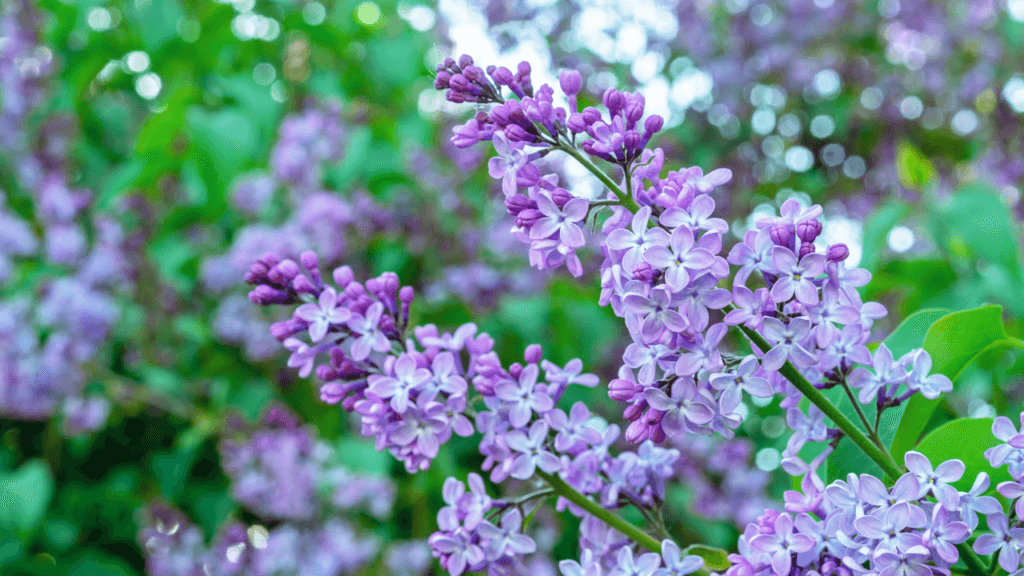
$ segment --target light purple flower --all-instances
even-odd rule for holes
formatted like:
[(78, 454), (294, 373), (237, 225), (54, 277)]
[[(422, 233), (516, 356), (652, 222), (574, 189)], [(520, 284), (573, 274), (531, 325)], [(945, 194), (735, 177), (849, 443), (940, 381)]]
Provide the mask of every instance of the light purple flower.
[(383, 332), (378, 329), (379, 322), (384, 310), (384, 305), (380, 302), (373, 302), (366, 311), (365, 316), (354, 313), (348, 321), (348, 326), (355, 334), (359, 335), (352, 344), (351, 353), (352, 360), (361, 361), (369, 357), (371, 350), (379, 352), (387, 352), (391, 350), (391, 343)]
[(911, 505), (907, 502), (903, 502), (890, 507), (882, 513), (877, 512), (857, 518), (854, 523), (858, 533), (867, 538), (878, 541), (876, 550), (881, 549), (903, 552), (921, 544), (921, 536), (914, 532), (904, 532), (911, 520)]
[(798, 261), (796, 255), (786, 247), (778, 246), (772, 250), (772, 261), (779, 277), (771, 290), (771, 298), (778, 303), (787, 302), (795, 295), (798, 301), (807, 305), (813, 305), (818, 303), (817, 285), (812, 281), (824, 272), (825, 256), (817, 253), (807, 254)]
[(557, 472), (561, 467), (561, 463), (558, 457), (551, 453), (544, 445), (547, 438), (548, 430), (547, 424), (542, 421), (535, 421), (531, 427), (528, 436), (520, 430), (514, 430), (506, 435), (506, 442), (509, 448), (518, 454), (514, 458), (510, 473), (512, 477), (524, 480), (532, 477), (538, 467), (545, 472), (550, 473)]
[(554, 402), (546, 392), (545, 387), (537, 384), (539, 370), (537, 364), (531, 364), (522, 370), (517, 381), (506, 380), (495, 387), (495, 393), (498, 398), (509, 405), (509, 420), (514, 427), (524, 427), (529, 422), (531, 414), (535, 410), (539, 415), (553, 408)]
[(879, 391), (893, 385), (897, 385), (905, 381), (907, 374), (904, 368), (899, 363), (894, 363), (892, 353), (883, 342), (875, 352), (872, 359), (873, 373), (862, 367), (855, 368), (848, 378), (848, 382), (852, 387), (860, 389), (858, 398), (861, 403), (868, 404), (874, 402)]
[(802, 346), (801, 342), (807, 338), (811, 329), (810, 321), (803, 317), (794, 318), (787, 325), (775, 318), (764, 318), (762, 329), (762, 333), (767, 340), (775, 346), (764, 355), (762, 364), (766, 370), (775, 371), (782, 367), (787, 360), (792, 360), (797, 367), (808, 367), (814, 365), (817, 361), (816, 357)]
[(686, 287), (690, 280), (690, 271), (698, 273), (708, 269), (715, 263), (715, 256), (707, 250), (701, 248), (697, 248), (692, 230), (684, 226), (680, 226), (672, 232), (668, 247), (659, 245), (651, 246), (643, 255), (643, 259), (655, 267), (665, 269), (665, 280), (668, 286), (674, 291), (679, 291)]
[(933, 400), (938, 398), (941, 394), (952, 390), (952, 382), (947, 376), (938, 373), (929, 375), (932, 365), (931, 356), (924, 350), (920, 348), (913, 360), (913, 368), (908, 378), (907, 383), (908, 388), (919, 391), (926, 398)]
[(965, 523), (960, 521), (950, 522), (945, 506), (934, 506), (932, 516), (932, 522), (923, 535), (922, 541), (925, 546), (934, 550), (939, 557), (952, 564), (958, 560), (959, 553), (955, 545), (964, 542), (968, 537), (971, 531)]
[(624, 546), (620, 548), (616, 557), (616, 565), (610, 569), (608, 576), (652, 576), (655, 570), (661, 566), (661, 559), (659, 555), (654, 553), (645, 553), (638, 558), (634, 557), (633, 551), (630, 546)]
[(901, 553), (897, 553), (889, 550), (884, 550), (876, 554), (873, 559), (873, 568), (877, 570), (878, 576), (931, 576), (933, 570), (926, 564), (931, 558), (929, 551), (924, 546), (916, 546)]
[(616, 250), (626, 250), (622, 257), (622, 267), (631, 274), (638, 263), (648, 249), (653, 246), (667, 246), (670, 239), (668, 232), (659, 227), (648, 228), (651, 211), (650, 206), (644, 206), (632, 218), (631, 230), (623, 229), (617, 229), (609, 233), (606, 242), (609, 248)]
[(502, 178), (502, 190), (506, 197), (514, 195), (517, 190), (517, 172), (528, 163), (528, 155), (522, 150), (523, 144), (519, 142), (511, 143), (502, 131), (496, 131), (493, 135), (492, 140), (497, 156), (491, 158), (488, 162), (488, 170), (491, 177), (497, 179)]
[(692, 555), (682, 556), (679, 546), (673, 541), (669, 539), (662, 540), (662, 558), (664, 567), (654, 571), (653, 576), (685, 576), (699, 570), (704, 567), (704, 559), (698, 556)]
[(411, 393), (431, 379), (431, 372), (424, 368), (418, 368), (416, 360), (409, 354), (402, 354), (394, 364), (394, 376), (379, 376), (370, 384), (369, 391), (383, 399), (390, 399), (391, 407), (400, 414), (404, 413), (409, 405)]
[(696, 425), (708, 424), (714, 417), (714, 411), (704, 402), (691, 378), (679, 378), (673, 383), (670, 398), (663, 390), (656, 388), (648, 388), (645, 392), (645, 396), (648, 402), (653, 408), (666, 412), (662, 421), (662, 427), (669, 436), (677, 436), (686, 431), (686, 422)]
[(486, 542), (485, 551), (487, 559), (493, 561), (498, 559), (505, 555), (523, 555), (533, 553), (536, 549), (536, 545), (533, 539), (526, 535), (521, 533), (522, 523), (522, 515), (518, 508), (513, 507), (503, 514), (497, 527), (486, 520), (479, 524), (477, 530), (481, 537)]
[(761, 288), (752, 293), (747, 287), (740, 285), (735, 285), (733, 289), (733, 302), (735, 309), (727, 313), (723, 321), (729, 325), (736, 325), (743, 324), (748, 327), (757, 330), (761, 327), (765, 310), (770, 300), (767, 288)]
[(986, 515), (1002, 512), (1002, 505), (993, 497), (984, 495), (988, 490), (990, 483), (989, 475), (984, 472), (979, 472), (970, 491), (959, 493), (959, 510), (961, 519), (965, 522), (971, 531), (975, 530), (979, 523), (978, 513)]
[(981, 534), (974, 543), (973, 549), (976, 553), (987, 556), (999, 551), (998, 561), (1001, 567), (1008, 572), (1014, 572), (1020, 565), (1020, 549), (1024, 544), (1024, 528), (1010, 528), (1006, 516), (1001, 513), (988, 516), (987, 521), (992, 534)]
[(722, 218), (710, 218), (716, 206), (713, 199), (709, 195), (698, 195), (691, 203), (689, 209), (684, 209), (680, 207), (671, 207), (660, 216), (659, 222), (670, 229), (684, 226), (692, 230), (707, 230), (724, 234), (729, 228), (727, 223)]
[(582, 222), (587, 214), (589, 203), (585, 198), (573, 198), (560, 210), (546, 190), (536, 196), (537, 207), (544, 216), (535, 222), (530, 229), (530, 238), (536, 240), (550, 237), (557, 233), (561, 243), (571, 248), (578, 248), (586, 245), (583, 233), (577, 222)]
[(315, 343), (321, 341), (325, 336), (330, 325), (342, 324), (348, 321), (353, 315), (348, 308), (337, 306), (338, 297), (333, 287), (328, 286), (321, 293), (317, 303), (309, 303), (299, 306), (295, 312), (295, 316), (309, 323), (309, 332), (311, 340)]
[(674, 332), (684, 332), (690, 324), (678, 311), (672, 309), (672, 296), (667, 287), (662, 285), (650, 290), (648, 296), (635, 292), (627, 293), (623, 299), (623, 303), (627, 311), (643, 318), (641, 326), (641, 335), (645, 343), (652, 343), (658, 340), (666, 328)]
[(907, 469), (917, 477), (920, 485), (919, 498), (929, 493), (933, 494), (943, 507), (952, 512), (957, 509), (959, 498), (958, 491), (950, 484), (961, 479), (965, 471), (965, 465), (961, 460), (955, 459), (944, 462), (933, 470), (931, 463), (927, 457), (917, 451), (908, 451), (905, 455), (905, 462)]
[(775, 574), (779, 576), (788, 576), (792, 563), (792, 554), (805, 552), (814, 546), (814, 540), (809, 536), (793, 532), (794, 522), (788, 513), (782, 513), (774, 520), (774, 533), (755, 536), (750, 542), (751, 547), (761, 552), (771, 555), (771, 565)]
[(743, 359), (734, 371), (714, 374), (710, 378), (710, 383), (713, 388), (722, 391), (720, 402), (722, 410), (727, 413), (731, 413), (739, 404), (742, 399), (742, 391), (746, 391), (752, 396), (760, 398), (767, 398), (774, 395), (774, 391), (770, 383), (764, 378), (755, 375), (760, 367), (760, 364), (755, 356), (749, 355)]

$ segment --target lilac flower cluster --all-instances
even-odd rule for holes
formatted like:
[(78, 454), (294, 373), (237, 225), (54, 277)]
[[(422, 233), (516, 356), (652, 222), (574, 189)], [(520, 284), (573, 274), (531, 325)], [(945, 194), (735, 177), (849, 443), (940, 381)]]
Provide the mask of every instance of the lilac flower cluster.
[[(1017, 528), (1010, 529), (1000, 503), (987, 493), (990, 482), (987, 473), (979, 473), (969, 491), (963, 493), (950, 485), (963, 477), (966, 468), (961, 460), (949, 460), (936, 467), (921, 453), (911, 451), (904, 456), (908, 471), (890, 489), (874, 476), (850, 474), (846, 480), (837, 480), (826, 487), (814, 473), (806, 476), (799, 491), (786, 492), (785, 513), (770, 510), (747, 527), (739, 542), (739, 552), (730, 556), (731, 565), (725, 575), (859, 573), (928, 575), (948, 572), (960, 555), (955, 545), (966, 541), (979, 526), (979, 514), (987, 516), (987, 524), (992, 533), (981, 534), (973, 543), (974, 551), (987, 556), (999, 550), (1000, 567), (1012, 573), (1017, 569), (1024, 532)], [(999, 492), (1010, 491), (1007, 483), (1001, 483)]]
[[(603, 101), (609, 112), (608, 119), (594, 106), (579, 110), (576, 97), (583, 84), (578, 71), (563, 71), (559, 77), (559, 86), (569, 105), (568, 109), (554, 104), (555, 90), (545, 83), (534, 94), (532, 88), (522, 89), (520, 80), (505, 68), (487, 67), (487, 73), (474, 65), (471, 57), (464, 55), (456, 62), (450, 58), (438, 65), (435, 88), (447, 91), (448, 99), (455, 102), (498, 103), (487, 111), (480, 111), (464, 125), (455, 128), (452, 142), (462, 149), (486, 140), (492, 140), (497, 156), (489, 160), (488, 169), (491, 176), (502, 181), (506, 209), (515, 220), (514, 237), (530, 245), (530, 264), (541, 270), (565, 265), (574, 276), (581, 276), (584, 268), (575, 250), (586, 245), (581, 224), (589, 214), (591, 204), (587, 199), (573, 196), (569, 191), (558, 186), (558, 177), (555, 173), (544, 174), (537, 161), (554, 149), (575, 149), (577, 137), (589, 136), (578, 145), (587, 154), (625, 167), (640, 158), (649, 141), (663, 126), (663, 119), (655, 114), (644, 120), (645, 99), (638, 93), (626, 93), (611, 89), (605, 92)], [(500, 92), (506, 85), (519, 99), (505, 100)], [(528, 86), (530, 65), (523, 61), (518, 69), (525, 72)], [(525, 195), (518, 190), (524, 187), (528, 189)]]
[[(863, 572), (867, 562), (877, 574), (931, 574), (928, 562), (942, 570), (958, 560), (958, 545), (977, 524), (974, 503), (991, 510), (986, 476), (965, 496), (949, 485), (964, 476), (964, 464), (955, 459), (935, 467), (919, 452), (906, 453), (908, 470), (890, 491), (880, 480), (866, 475), (828, 488), (836, 499), (843, 484), (855, 495), (850, 501), (830, 501), (816, 471), (845, 432), (827, 427), (824, 412), (814, 403), (807, 412), (799, 407), (804, 397), (792, 380), (806, 381), (819, 390), (840, 387), (881, 412), (918, 394), (932, 400), (953, 387), (948, 377), (931, 373), (931, 357), (919, 348), (896, 360), (883, 344), (872, 356), (867, 347), (873, 322), (887, 313), (880, 303), (863, 302), (857, 290), (871, 279), (866, 270), (845, 266), (850, 252), (844, 244), (821, 245), (821, 206), (804, 207), (793, 199), (783, 204), (779, 216), (762, 217), (725, 258), (720, 255), (727, 222), (714, 216), (713, 188), (732, 179), (730, 171), (693, 168), (661, 175), (664, 154), (659, 148), (631, 157), (604, 158), (624, 171), (626, 193), (609, 182), (612, 215), (603, 222), (602, 302), (623, 318), (633, 341), (624, 354), (619, 378), (609, 383), (609, 396), (627, 404), (625, 440), (641, 444), (640, 450), (608, 461), (589, 439), (557, 469), (557, 457), (545, 443), (546, 423), (533, 423), (528, 434), (508, 436), (508, 445), (519, 444), (530, 453), (513, 461), (510, 475), (519, 478), (556, 471), (579, 494), (599, 494), (606, 507), (622, 494), (643, 510), (645, 497), (656, 500), (678, 454), (654, 447), (654, 442), (716, 432), (730, 439), (744, 418), (743, 392), (762, 399), (781, 393), (792, 433), (782, 463), (791, 475), (803, 477), (803, 493), (787, 493), (787, 509), (798, 517), (771, 512), (749, 527), (730, 570), (733, 574), (788, 574), (792, 570)], [(527, 213), (538, 238), (552, 238), (574, 250), (585, 243), (577, 223), (588, 218), (592, 204), (549, 185), (530, 199), (515, 193), (520, 182), (521, 169), (529, 163), (516, 143), (545, 141), (549, 136), (508, 137), (508, 125), (498, 122), (492, 135), (499, 157), (491, 161), (491, 176), (502, 179), (507, 204), (518, 208), (517, 228), (530, 200), (535, 201), (537, 214)], [(455, 563), (455, 571), (486, 565), (488, 535), (475, 532), (477, 503), (460, 492), (447, 502), (457, 511), (441, 518), (442, 564)], [(582, 562), (564, 566), (564, 573), (652, 573), (658, 560), (638, 558), (603, 524), (594, 534), (581, 527)], [(729, 327), (740, 325), (752, 334), (753, 354), (732, 354), (721, 347)], [(1000, 534), (980, 537), (975, 550), (990, 555), (999, 539), (1011, 542), (1007, 524), (996, 519), (989, 527)], [(628, 493), (637, 461), (653, 465), (641, 485), (651, 493)], [(805, 443), (829, 442), (809, 465), (799, 457)], [(530, 410), (548, 410), (524, 394), (531, 406), (509, 414), (525, 425)], [(501, 460), (488, 452), (487, 431), (477, 422), (486, 439), (481, 445), (486, 470)], [(1013, 447), (1017, 433), (1000, 422), (997, 435)], [(556, 128), (547, 144), (573, 154), (569, 143), (560, 141)], [(994, 459), (1014, 459), (1009, 448), (991, 451)], [(491, 479), (499, 483), (509, 475), (494, 467)], [(732, 290), (717, 287), (732, 275), (736, 266)], [(605, 103), (614, 111), (621, 103), (606, 97)], [(526, 391), (533, 387), (535, 372), (527, 375)], [(608, 483), (592, 475), (595, 464)], [(1012, 558), (1016, 570), (1017, 549), (1005, 553)], [(858, 407), (863, 426), (871, 427)], [(1008, 493), (1024, 492), (1008, 485)], [(939, 504), (923, 500), (930, 494)]]
[(256, 426), (234, 421), (221, 444), (222, 464), (232, 483), (230, 492), (235, 501), (256, 515), (262, 522), (275, 526), (269, 530), (258, 524), (250, 527), (231, 519), (224, 525), (210, 547), (205, 547), (201, 531), (179, 512), (159, 503), (146, 509), (139, 537), (145, 551), (149, 576), (172, 576), (253, 574), (263, 576), (304, 575), (334, 576), (355, 573), (379, 554), (381, 546), (375, 537), (363, 534), (341, 514), (363, 510), (382, 521), (390, 515), (396, 489), (389, 479), (354, 473), (335, 463), (335, 451), (300, 425), (295, 416), (280, 406), (271, 406)]

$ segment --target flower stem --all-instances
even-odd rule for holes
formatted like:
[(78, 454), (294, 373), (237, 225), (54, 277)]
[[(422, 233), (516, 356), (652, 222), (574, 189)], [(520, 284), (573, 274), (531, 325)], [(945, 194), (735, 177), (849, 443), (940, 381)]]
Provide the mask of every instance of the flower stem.
[(661, 549), (661, 544), (651, 536), (637, 527), (596, 503), (567, 484), (558, 475), (550, 474), (537, 470), (537, 474), (551, 486), (557, 494), (565, 498), (582, 509), (601, 520), (611, 527), (621, 532), (635, 542), (653, 552), (660, 553)]
[(592, 173), (607, 187), (613, 192), (618, 199), (621, 205), (633, 213), (639, 211), (640, 207), (634, 199), (620, 188), (609, 176), (602, 171), (574, 147), (568, 144), (562, 144), (559, 148), (575, 159)]
[[(848, 418), (837, 408), (794, 367), (788, 360), (778, 372), (784, 376), (814, 404), (820, 408), (840, 429), (894, 481), (902, 475), (903, 471), (889, 452), (884, 446), (877, 446)], [(969, 573), (984, 576), (986, 571), (979, 558), (967, 544), (957, 544), (960, 554), (960, 558), (968, 568)], [(744, 334), (763, 352), (767, 352), (772, 347), (759, 333), (743, 325), (738, 325)]]
[[(844, 414), (836, 407), (788, 361), (778, 371), (827, 416), (868, 456), (894, 481), (902, 475), (903, 471), (888, 451), (879, 448)], [(739, 328), (763, 353), (773, 348), (758, 332), (740, 324)]]

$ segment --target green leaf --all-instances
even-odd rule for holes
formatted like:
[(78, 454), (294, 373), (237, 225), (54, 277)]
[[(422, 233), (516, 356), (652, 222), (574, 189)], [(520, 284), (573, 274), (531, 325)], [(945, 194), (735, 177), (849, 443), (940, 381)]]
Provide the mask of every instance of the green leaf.
[(910, 143), (900, 141), (897, 145), (896, 156), (896, 169), (898, 178), (904, 187), (913, 190), (920, 190), (937, 179), (937, 172), (929, 159)]
[(362, 439), (346, 438), (339, 443), (337, 453), (340, 461), (349, 469), (355, 471), (361, 471), (382, 476), (387, 476), (392, 462), (391, 455), (386, 452), (377, 452), (373, 442)]
[(53, 494), (53, 479), (48, 465), (44, 460), (36, 459), (28, 462), (16, 471), (8, 473), (0, 473), (0, 527), (10, 530), (30, 531), (39, 526), (45, 515)]
[(704, 559), (705, 563), (705, 567), (714, 572), (722, 572), (727, 569), (731, 564), (728, 560), (728, 553), (724, 550), (704, 545), (695, 544), (689, 546), (682, 550), (681, 556), (691, 555), (695, 555)]
[[(928, 330), (923, 347), (932, 357), (932, 372), (945, 375), (955, 382), (960, 373), (980, 355), (991, 350), (1019, 347), (1020, 343), (1007, 337), (1002, 321), (1002, 308), (998, 306), (985, 306), (978, 308), (949, 314), (936, 321)], [(900, 462), (904, 453), (912, 448), (920, 437), (939, 403), (939, 399), (931, 400), (915, 394), (910, 400), (901, 419), (891, 446), (891, 453)]]
[(984, 455), (984, 451), (1001, 443), (991, 432), (993, 418), (960, 418), (939, 426), (931, 432), (921, 441), (916, 450), (928, 457), (934, 467), (950, 459), (959, 459), (965, 463), (966, 471), (962, 479), (951, 484), (957, 489), (963, 491), (969, 490), (978, 474), (985, 471), (991, 479), (990, 492), (1001, 482), (1011, 480), (1007, 467), (1003, 466), (997, 469), (990, 466)]
[(988, 264), (987, 268), (980, 268), (982, 280), (986, 281), (988, 294), (1005, 302), (1018, 313), (1024, 314), (1024, 300), (1014, 296), (1024, 292), (1024, 268), (1018, 243), (1020, 232), (1016, 227), (1009, 211), (995, 192), (982, 184), (963, 188), (956, 193), (942, 211), (942, 226), (945, 230), (946, 243), (951, 251), (956, 247), (962, 247), (966, 257), (972, 260), (979, 259)]

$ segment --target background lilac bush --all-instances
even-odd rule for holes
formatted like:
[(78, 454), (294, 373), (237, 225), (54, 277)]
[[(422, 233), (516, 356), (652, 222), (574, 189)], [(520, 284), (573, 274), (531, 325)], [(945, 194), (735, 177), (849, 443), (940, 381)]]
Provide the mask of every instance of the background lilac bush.
[[(494, 573), (679, 574), (702, 570), (735, 573), (853, 570), (836, 559), (892, 571), (962, 559), (961, 537), (992, 571), (1016, 569), (1021, 444), (1014, 423), (1022, 409), (1024, 270), (1021, 257), (1022, 8), (1015, 2), (640, 2), (617, 8), (600, 3), (176, 2), (61, 3), (6, 0), (0, 12), (0, 564), (3, 574), (420, 574), (489, 569)], [(857, 425), (859, 403), (877, 433), (900, 475), (867, 456), (778, 371), (781, 357), (823, 388), (819, 394)], [(639, 545), (569, 495), (572, 490), (648, 535)], [(779, 346), (761, 361), (740, 326)], [(552, 150), (574, 135), (574, 154)], [(608, 192), (622, 186), (631, 202)]]

